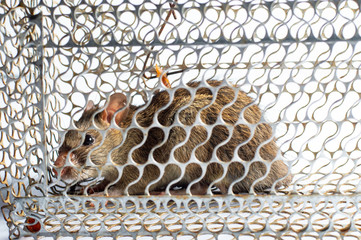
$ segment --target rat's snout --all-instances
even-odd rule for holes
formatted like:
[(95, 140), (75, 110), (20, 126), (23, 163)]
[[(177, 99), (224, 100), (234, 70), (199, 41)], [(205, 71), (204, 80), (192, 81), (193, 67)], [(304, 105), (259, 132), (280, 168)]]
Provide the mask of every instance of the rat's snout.
[(54, 166), (59, 168), (65, 165), (65, 163), (68, 152), (62, 152), (64, 153), (60, 153), (58, 157), (54, 163)]
[[(69, 152), (63, 152), (61, 153), (60, 153), (57, 159), (54, 163), (54, 166), (58, 168), (62, 167), (64, 166), (67, 159), (68, 153)], [(69, 159), (72, 163), (73, 161), (74, 163), (75, 155), (74, 153), (70, 153), (69, 158)]]
[[(56, 168), (60, 168), (64, 166), (66, 162), (68, 154), (68, 152), (62, 152), (62, 154), (61, 152), (54, 163), (54, 165)], [(70, 162), (74, 162), (73, 161), (75, 157), (76, 156), (72, 153), (70, 153), (69, 158)], [(53, 174), (54, 172), (55, 176), (58, 176), (58, 172), (54, 169), (53, 170)]]

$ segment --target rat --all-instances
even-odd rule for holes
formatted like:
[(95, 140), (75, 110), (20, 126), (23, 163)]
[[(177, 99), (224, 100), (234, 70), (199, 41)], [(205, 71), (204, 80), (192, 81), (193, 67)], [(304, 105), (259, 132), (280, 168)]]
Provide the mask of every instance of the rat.
[[(251, 188), (256, 192), (265, 192), (273, 186), (277, 189), (290, 184), (292, 177), (285, 162), (279, 159), (275, 159), (279, 150), (273, 137), (271, 125), (261, 122), (261, 110), (245, 92), (229, 86), (220, 86), (222, 81), (208, 80), (210, 87), (202, 86), (197, 82), (188, 83), (188, 88), (197, 88), (194, 98), (186, 88), (179, 88), (173, 91), (173, 99), (170, 103), (170, 94), (167, 90), (155, 92), (150, 101), (141, 107), (128, 104), (127, 97), (122, 93), (113, 93), (103, 109), (89, 101), (80, 119), (74, 123), (78, 130), (69, 130), (65, 135), (64, 140), (58, 151), (59, 155), (54, 163), (56, 176), (60, 170), (60, 179), (74, 184), (91, 179), (97, 181), (89, 186), (84, 194), (105, 195), (113, 196), (118, 195), (164, 194), (167, 187), (171, 194), (185, 194), (188, 186), (192, 194), (201, 195), (209, 193), (216, 187), (223, 194), (237, 194), (250, 192)], [(216, 93), (212, 93), (211, 88), (218, 87)], [(212, 127), (212, 131), (207, 131), (207, 127)]]

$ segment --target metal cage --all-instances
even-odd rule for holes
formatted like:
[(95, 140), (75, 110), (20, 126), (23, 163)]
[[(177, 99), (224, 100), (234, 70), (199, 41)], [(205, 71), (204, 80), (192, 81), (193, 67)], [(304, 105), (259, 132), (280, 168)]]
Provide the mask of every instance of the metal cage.
[[(361, 239), (360, 184), (361, 83), (360, 72), (361, 48), (360, 43), (361, 27), (360, 2), (344, 0), (297, 1), (177, 0), (121, 0), (7, 0), (0, 3), (0, 168), (2, 211), (10, 230), (10, 238), (51, 239), (333, 239)], [(86, 131), (82, 131), (75, 148), (65, 153), (64, 164), (57, 163), (69, 131), (79, 131), (85, 112), (95, 106), (88, 128), (101, 134), (100, 145), (87, 152), (85, 165), (75, 167), (71, 156), (87, 138)], [(97, 126), (95, 117), (103, 114), (115, 92), (122, 93), (128, 100), (114, 114), (106, 128)], [(70, 183), (61, 178), (66, 166), (76, 170), (79, 178), (88, 168), (97, 169), (95, 175), (84, 185), (73, 179)], [(132, 135), (132, 129), (142, 136), (125, 154), (128, 158), (124, 163), (114, 162), (112, 156)], [(236, 127), (249, 130), (247, 137), (231, 148), (229, 161), (222, 159), (227, 145), (237, 133)], [(160, 134), (162, 139), (148, 150), (147, 160), (143, 162), (133, 157), (136, 151), (149, 145), (151, 134)], [(258, 129), (269, 133), (253, 150), (254, 156), (246, 161), (241, 153), (259, 134)], [(223, 95), (232, 99), (220, 107), (213, 123), (203, 119)], [(111, 195), (114, 184), (127, 174), (133, 177), (120, 196)], [(261, 166), (261, 176), (244, 185), (247, 191), (235, 191), (235, 186), (254, 173), (252, 166)], [(124, 137), (107, 152), (101, 149), (113, 129)], [(102, 191), (92, 194), (93, 186), (113, 171), (116, 177)], [(193, 194), (192, 187), (214, 175), (215, 168), (218, 175), (207, 182), (205, 195)], [(208, 96), (208, 102), (197, 109), (197, 114), (189, 116), (187, 111), (203, 94)], [(132, 188), (141, 182), (151, 166), (154, 172), (139, 196)], [(171, 166), (178, 175), (170, 179), (163, 189), (151, 188), (163, 179)], [(123, 127), (115, 118), (128, 109), (135, 108), (133, 117)], [(203, 147), (218, 135), (218, 131), (228, 133), (210, 151)], [(196, 142), (190, 152), (184, 146), (195, 138), (192, 134), (201, 128), (203, 139)], [(92, 159), (98, 148), (107, 154), (100, 167)], [(199, 173), (183, 186), (177, 186), (189, 173), (194, 165)], [(232, 175), (233, 163), (244, 173), (233, 177), (233, 182), (225, 184), (223, 180)], [(259, 192), (259, 187), (273, 171), (276, 176), (266, 188)], [(234, 121), (225, 117), (234, 104), (238, 110)], [(269, 144), (276, 144), (270, 160), (263, 152)], [(184, 137), (172, 145), (169, 140), (174, 133)], [(187, 161), (177, 160), (177, 154), (189, 154)], [(239, 110), (237, 97), (247, 100)], [(149, 115), (152, 122), (146, 124), (141, 120)], [(166, 154), (169, 160), (162, 162), (157, 158)], [(177, 188), (183, 188), (185, 194), (175, 195)], [(171, 110), (177, 112), (170, 117), (162, 114)], [(153, 111), (150, 107), (153, 102), (161, 105)], [(182, 99), (188, 100), (178, 108), (174, 107)], [(161, 190), (161, 195), (154, 195), (155, 190)], [(253, 110), (258, 117), (249, 117)], [(187, 116), (194, 120), (185, 123)], [(283, 166), (283, 175), (277, 166)], [(127, 172), (127, 167), (137, 170)]]

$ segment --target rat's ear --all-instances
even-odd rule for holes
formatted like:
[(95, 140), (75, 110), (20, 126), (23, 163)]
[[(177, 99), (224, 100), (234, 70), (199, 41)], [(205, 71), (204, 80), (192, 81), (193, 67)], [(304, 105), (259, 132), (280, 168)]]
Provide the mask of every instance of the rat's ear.
[(94, 103), (91, 99), (90, 102), (89, 100), (86, 106), (84, 112), (85, 110), (85, 112), (96, 108)]
[(110, 96), (109, 102), (107, 106), (101, 113), (101, 118), (105, 121), (109, 123), (110, 123), (114, 115), (118, 110), (123, 109), (118, 113), (116, 114), (115, 119), (115, 121), (119, 126), (122, 121), (124, 121), (127, 116), (129, 111), (129, 107), (125, 107), (127, 103), (127, 99), (125, 95), (121, 93), (115, 93)]

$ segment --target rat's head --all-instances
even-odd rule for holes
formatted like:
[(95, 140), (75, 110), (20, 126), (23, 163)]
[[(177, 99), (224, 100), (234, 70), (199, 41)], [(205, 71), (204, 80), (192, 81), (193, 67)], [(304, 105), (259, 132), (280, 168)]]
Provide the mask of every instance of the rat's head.
[[(60, 148), (58, 157), (54, 163), (54, 166), (59, 169), (53, 171), (57, 175), (58, 171), (62, 172), (59, 177), (63, 180), (68, 181), (82, 180), (97, 177), (99, 173), (98, 173), (97, 169), (106, 163), (108, 154), (113, 148), (121, 143), (122, 139), (121, 132), (113, 128), (109, 128), (111, 122), (114, 118), (115, 123), (120, 126), (125, 119), (129, 111), (129, 107), (126, 107), (127, 102), (126, 95), (119, 93), (114, 93), (110, 98), (104, 110), (100, 111), (100, 108), (91, 101), (89, 101), (81, 118), (74, 123), (78, 130), (69, 130), (65, 135), (64, 140)], [(91, 163), (88, 167), (86, 164), (88, 157)]]

